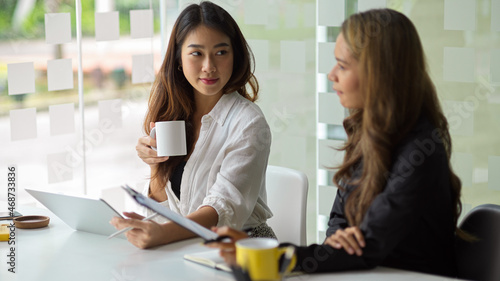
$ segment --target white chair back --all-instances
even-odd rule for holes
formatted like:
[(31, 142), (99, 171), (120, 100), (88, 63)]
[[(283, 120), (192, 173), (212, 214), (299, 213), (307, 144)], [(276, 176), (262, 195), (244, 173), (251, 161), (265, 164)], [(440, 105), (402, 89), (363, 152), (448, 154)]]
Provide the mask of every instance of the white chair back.
[(284, 167), (272, 166), (268, 166), (266, 174), (266, 179), (267, 201), (274, 215), (272, 218), (267, 221), (268, 225), (272, 227), (280, 242), (290, 242), (299, 245), (306, 245), (306, 209), (308, 186), (308, 181), (307, 177), (303, 172)]

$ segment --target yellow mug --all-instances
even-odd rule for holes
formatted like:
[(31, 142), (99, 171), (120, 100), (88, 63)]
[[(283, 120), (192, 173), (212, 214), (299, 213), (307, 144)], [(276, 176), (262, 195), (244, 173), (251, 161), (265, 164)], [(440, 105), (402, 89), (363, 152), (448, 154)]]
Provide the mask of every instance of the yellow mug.
[[(246, 238), (248, 239), (243, 239), (236, 242), (236, 259), (237, 263), (244, 271), (248, 272), (251, 279), (255, 281), (260, 280), (280, 280), (279, 263), (280, 258), (286, 251), (287, 247), (278, 248), (279, 244), (277, 240), (270, 238)], [(295, 265), (295, 257), (285, 271), (290, 272)]]

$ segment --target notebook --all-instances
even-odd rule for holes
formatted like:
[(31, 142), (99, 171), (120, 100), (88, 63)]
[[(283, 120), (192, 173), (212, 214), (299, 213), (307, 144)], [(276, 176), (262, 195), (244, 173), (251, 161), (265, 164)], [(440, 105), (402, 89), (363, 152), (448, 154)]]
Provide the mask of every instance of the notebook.
[(26, 191), (64, 222), (73, 229), (86, 232), (108, 236), (117, 230), (108, 222), (114, 217), (117, 216), (122, 217), (119, 213), (110, 206), (107, 202), (102, 199), (96, 199), (59, 194), (36, 190), (26, 189)]
[(210, 251), (206, 251), (190, 254), (186, 254), (184, 255), (184, 259), (213, 268), (220, 270), (227, 271), (225, 272), (230, 272), (232, 271), (229, 265), (226, 264), (224, 260), (219, 254), (219, 250), (208, 250)]
[[(232, 272), (231, 266), (225, 263), (224, 259), (220, 256), (218, 248), (215, 250), (211, 250), (184, 255), (184, 259), (186, 260), (216, 269), (228, 272)], [(304, 272), (298, 271), (291, 272), (285, 273), (285, 277), (290, 277), (299, 276), (304, 274)]]

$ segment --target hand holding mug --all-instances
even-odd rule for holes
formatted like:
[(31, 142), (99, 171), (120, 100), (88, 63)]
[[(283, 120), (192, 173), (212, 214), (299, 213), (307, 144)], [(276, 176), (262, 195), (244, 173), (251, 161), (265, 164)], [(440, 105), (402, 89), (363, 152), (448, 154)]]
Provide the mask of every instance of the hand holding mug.
[(156, 140), (156, 146), (151, 146), (152, 149), (156, 151), (158, 156), (181, 156), (187, 154), (186, 135), (185, 128), (185, 122), (182, 120), (177, 120), (175, 121), (166, 121), (156, 122), (150, 133), (150, 137)]
[[(176, 135), (178, 140), (173, 140), (174, 144), (177, 144), (177, 147), (174, 146), (173, 153), (170, 155), (161, 156), (157, 151), (157, 133), (156, 124), (152, 122), (150, 124), (151, 131), (149, 136), (140, 137), (136, 146), (136, 150), (138, 155), (144, 162), (152, 167), (154, 167), (160, 163), (168, 160), (169, 156), (180, 155), (185, 155), (186, 153), (185, 128), (184, 121), (167, 121), (165, 122), (156, 122), (160, 123), (179, 122), (176, 127), (178, 131), (174, 130), (170, 137), (175, 139)], [(160, 129), (160, 139), (165, 139), (162, 138), (164, 134), (162, 129)], [(167, 135), (167, 148), (168, 146), (168, 133)], [(160, 125), (161, 128), (165, 125)], [(162, 145), (160, 142), (160, 146), (163, 147)]]
[[(144, 136), (140, 137), (136, 146), (136, 150), (138, 155), (144, 162), (152, 167), (152, 168), (156, 166), (160, 163), (168, 160), (170, 157), (159, 157), (156, 151), (151, 148), (156, 146), (156, 140), (148, 136)], [(156, 124), (152, 122), (150, 124), (150, 128), (153, 128)]]

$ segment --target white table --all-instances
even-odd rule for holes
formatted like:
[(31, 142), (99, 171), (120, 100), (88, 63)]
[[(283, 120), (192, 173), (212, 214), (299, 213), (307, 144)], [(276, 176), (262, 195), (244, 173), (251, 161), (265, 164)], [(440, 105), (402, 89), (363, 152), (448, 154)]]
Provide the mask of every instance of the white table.
[[(49, 281), (70, 280), (101, 281), (199, 280), (207, 281), (216, 280), (234, 280), (233, 276), (229, 273), (213, 269), (184, 260), (182, 255), (207, 250), (201, 243), (201, 239), (192, 239), (147, 250), (142, 250), (137, 248), (124, 239), (118, 238), (107, 240), (105, 236), (97, 235), (73, 230), (60, 220), (48, 210), (21, 206), (18, 210), (25, 215), (48, 215), (51, 219), (49, 227), (38, 229), (17, 229), (17, 274), (12, 274), (6, 271), (5, 263), (7, 251), (6, 242), (0, 243), (0, 280), (20, 280), (25, 281), (38, 280)], [(416, 280), (452, 280), (442, 277), (386, 268), (377, 268), (373, 270), (296, 276), (286, 280), (309, 280), (313, 281), (330, 280), (403, 280), (407, 281)]]

